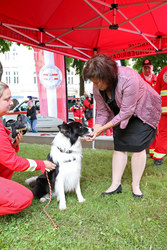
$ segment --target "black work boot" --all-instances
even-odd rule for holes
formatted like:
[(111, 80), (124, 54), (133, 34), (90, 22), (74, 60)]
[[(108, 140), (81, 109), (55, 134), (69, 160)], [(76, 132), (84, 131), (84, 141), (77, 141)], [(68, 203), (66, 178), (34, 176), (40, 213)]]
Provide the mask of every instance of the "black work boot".
[(154, 165), (159, 166), (163, 164), (163, 161), (162, 160), (158, 160), (154, 159)]

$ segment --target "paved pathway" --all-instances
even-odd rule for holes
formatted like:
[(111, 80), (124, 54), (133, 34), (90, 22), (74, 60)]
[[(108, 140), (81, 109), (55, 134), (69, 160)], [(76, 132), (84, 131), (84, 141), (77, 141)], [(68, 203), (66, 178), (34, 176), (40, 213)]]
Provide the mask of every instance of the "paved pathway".
[[(42, 144), (46, 144), (51, 145), (52, 142), (54, 138), (57, 133), (51, 132), (43, 132), (35, 133), (27, 132), (23, 137), (23, 138), (22, 142), (29, 143)], [(90, 148), (107, 149), (113, 149), (113, 136), (100, 136), (96, 138), (94, 143), (90, 142), (88, 142), (82, 141), (82, 144), (83, 148)]]

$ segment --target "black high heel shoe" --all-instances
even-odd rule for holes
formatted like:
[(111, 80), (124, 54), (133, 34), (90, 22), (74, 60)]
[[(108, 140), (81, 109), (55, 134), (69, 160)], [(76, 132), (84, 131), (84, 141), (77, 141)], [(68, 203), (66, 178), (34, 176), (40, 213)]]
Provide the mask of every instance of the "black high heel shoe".
[(142, 198), (143, 198), (143, 194), (140, 195), (134, 194), (132, 191), (133, 197)]
[(120, 184), (117, 189), (111, 192), (105, 192), (101, 193), (101, 196), (110, 195), (117, 193), (122, 193), (122, 188), (121, 184)]

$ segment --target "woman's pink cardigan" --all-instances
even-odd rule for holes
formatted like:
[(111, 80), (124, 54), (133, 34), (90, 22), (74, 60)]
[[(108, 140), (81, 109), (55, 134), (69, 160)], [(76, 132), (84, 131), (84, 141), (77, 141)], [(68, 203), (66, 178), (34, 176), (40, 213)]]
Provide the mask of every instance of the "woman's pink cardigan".
[(161, 99), (158, 93), (146, 82), (145, 82), (137, 72), (131, 68), (120, 66), (118, 69), (118, 82), (115, 91), (115, 99), (117, 104), (120, 109), (120, 111), (114, 118), (114, 114), (109, 107), (105, 102), (98, 89), (94, 87), (93, 91), (97, 106), (96, 124), (100, 124), (103, 125), (112, 120), (113, 125), (120, 123), (120, 128), (125, 129), (132, 115), (135, 115), (141, 119), (145, 123), (149, 124), (151, 127), (156, 128), (160, 119), (161, 113)]

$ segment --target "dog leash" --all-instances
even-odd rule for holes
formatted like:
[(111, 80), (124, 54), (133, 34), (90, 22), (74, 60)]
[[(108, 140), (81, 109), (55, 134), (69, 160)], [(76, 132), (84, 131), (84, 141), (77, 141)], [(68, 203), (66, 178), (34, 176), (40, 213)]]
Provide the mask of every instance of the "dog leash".
[(52, 191), (50, 183), (48, 176), (47, 170), (46, 172), (46, 177), (48, 182), (50, 195), (49, 201), (45, 206), (43, 209), (44, 212), (51, 221), (54, 227), (54, 228), (58, 229), (59, 227), (59, 225), (56, 226), (53, 220), (50, 216), (46, 211), (47, 210), (45, 210), (48, 205), (50, 204), (52, 196)]

